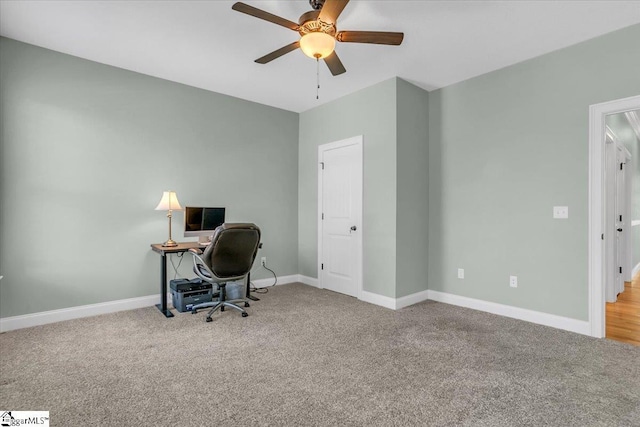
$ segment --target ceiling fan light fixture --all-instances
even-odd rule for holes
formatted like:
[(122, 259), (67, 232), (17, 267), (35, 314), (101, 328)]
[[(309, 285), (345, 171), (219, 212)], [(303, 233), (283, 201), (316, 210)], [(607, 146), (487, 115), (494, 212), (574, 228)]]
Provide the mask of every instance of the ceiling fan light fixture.
[(334, 37), (324, 32), (310, 32), (302, 36), (300, 40), (300, 47), (304, 54), (312, 58), (319, 59), (329, 56), (334, 51), (336, 42)]

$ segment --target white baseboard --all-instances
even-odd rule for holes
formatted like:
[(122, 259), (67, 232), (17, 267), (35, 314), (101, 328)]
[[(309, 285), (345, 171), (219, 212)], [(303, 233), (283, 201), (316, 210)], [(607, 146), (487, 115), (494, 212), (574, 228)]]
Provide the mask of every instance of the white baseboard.
[(362, 291), (359, 299), (363, 301), (391, 309), (395, 310), (404, 308), (426, 300), (428, 299), (428, 291), (424, 290), (413, 294), (398, 298), (394, 298), (381, 295), (366, 291)]
[(365, 291), (361, 292), (360, 300), (394, 310), (403, 308), (426, 300), (430, 300), (468, 308), (490, 313), (560, 329), (591, 336), (591, 330), (589, 322), (521, 308), (485, 301), (436, 291), (426, 290), (396, 299)]
[(640, 271), (640, 263), (639, 263), (633, 268), (632, 273), (632, 278), (636, 276)]
[[(428, 299), (427, 290), (399, 298), (393, 298), (362, 290), (360, 293), (359, 300), (394, 310), (403, 308), (420, 302)], [(302, 275), (298, 275), (298, 282), (308, 285), (320, 288), (318, 281), (318, 279)]]
[[(121, 311), (141, 308), (153, 306), (160, 302), (159, 294), (147, 296), (100, 303), (42, 312), (4, 318), (0, 318), (0, 332), (3, 332), (80, 318), (88, 317)], [(278, 277), (277, 285), (297, 282), (301, 282), (300, 275), (296, 275), (282, 276)], [(273, 285), (273, 279), (261, 279), (259, 280), (251, 280), (256, 287), (265, 287)], [(171, 293), (167, 294), (167, 306), (172, 309), (172, 300)]]
[[(287, 284), (294, 283), (299, 281), (299, 275), (295, 274), (297, 275), (279, 276), (277, 277), (277, 281), (276, 285), (282, 285)], [(264, 279), (252, 280), (253, 285), (257, 288), (261, 288), (268, 287), (272, 286), (274, 284), (274, 280), (275, 279), (271, 278)]]
[(300, 282), (307, 285), (315, 287), (319, 287), (318, 279), (307, 276), (302, 275), (298, 275), (298, 282)]
[[(298, 274), (294, 274), (296, 275), (280, 276), (277, 279), (277, 285), (281, 285), (293, 283), (301, 283), (315, 287), (318, 287), (318, 283), (317, 279), (302, 275)], [(252, 280), (253, 285), (258, 288), (269, 287), (273, 285), (274, 280), (269, 278), (267, 279)]]
[[(80, 318), (93, 316), (103, 314), (152, 306), (160, 302), (158, 294), (147, 296), (120, 300), (67, 308), (4, 318), (0, 318), (0, 332), (4, 332), (24, 328)], [(168, 301), (168, 305), (170, 305), (171, 299), (169, 296)]]
[[(589, 322), (564, 317), (475, 299), (431, 290), (426, 290), (396, 299), (366, 291), (361, 291), (360, 300), (394, 310), (406, 307), (428, 299), (440, 302), (464, 307), (539, 324), (591, 336)], [(43, 312), (4, 318), (0, 318), (0, 332), (8, 331), (74, 319), (152, 306), (160, 302), (157, 294), (148, 296), (87, 305)], [(278, 277), (278, 285), (299, 282), (310, 286), (319, 287), (317, 279), (297, 274)], [(256, 287), (272, 286), (273, 279), (260, 279), (252, 281)], [(171, 306), (171, 294), (167, 296), (168, 305)], [(634, 270), (634, 276), (640, 268), (639, 263)]]
[(402, 297), (396, 299), (396, 309), (399, 309), (410, 306), (429, 299), (429, 290), (425, 290), (413, 294)]
[(506, 305), (481, 300), (430, 290), (428, 291), (428, 299), (449, 304), (473, 309), (503, 316), (526, 321), (568, 331), (590, 336), (591, 332), (590, 323), (588, 322), (550, 314)]
[(395, 310), (396, 308), (396, 299), (366, 291), (361, 291), (359, 299), (365, 302), (381, 306), (387, 308)]

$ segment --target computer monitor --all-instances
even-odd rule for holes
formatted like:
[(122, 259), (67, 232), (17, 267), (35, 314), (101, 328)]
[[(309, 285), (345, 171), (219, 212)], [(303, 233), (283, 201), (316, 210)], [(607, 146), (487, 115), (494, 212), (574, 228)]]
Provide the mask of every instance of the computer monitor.
[(215, 207), (192, 207), (186, 206), (184, 213), (184, 237), (199, 237), (199, 242), (205, 244), (210, 241), (210, 237), (214, 234), (214, 230), (225, 222), (225, 208)]

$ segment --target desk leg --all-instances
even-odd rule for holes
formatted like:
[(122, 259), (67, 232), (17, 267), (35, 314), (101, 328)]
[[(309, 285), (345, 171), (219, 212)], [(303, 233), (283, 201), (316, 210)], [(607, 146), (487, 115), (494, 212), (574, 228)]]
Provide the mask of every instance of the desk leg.
[(250, 292), (251, 291), (250, 286), (250, 272), (247, 276), (246, 291), (246, 298), (251, 300), (254, 301), (259, 301), (260, 299), (251, 295)]
[(167, 279), (167, 255), (163, 253), (161, 256), (161, 287), (160, 304), (156, 304), (156, 306), (167, 318), (174, 317), (174, 315), (167, 307), (167, 287), (166, 283)]

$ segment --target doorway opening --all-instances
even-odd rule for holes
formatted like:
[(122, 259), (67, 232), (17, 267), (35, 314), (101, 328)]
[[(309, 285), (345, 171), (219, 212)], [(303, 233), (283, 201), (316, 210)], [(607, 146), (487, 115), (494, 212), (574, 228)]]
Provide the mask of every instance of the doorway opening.
[[(635, 110), (640, 110), (640, 95), (590, 106), (589, 118), (589, 261), (588, 281), (589, 285), (589, 320), (592, 336), (601, 338), (606, 336), (606, 318), (605, 301), (610, 300), (618, 294), (617, 290), (624, 290), (623, 282), (632, 275), (630, 247), (633, 233), (633, 218), (630, 210), (625, 205), (625, 191), (630, 194), (630, 187), (625, 190), (624, 179), (629, 180), (629, 174), (624, 171), (625, 164), (637, 166), (638, 153), (632, 154), (616, 147), (614, 139), (611, 135), (611, 128), (607, 129), (607, 118), (617, 114), (629, 113)], [(616, 180), (622, 185), (616, 186)], [(615, 167), (622, 164), (621, 169)]]

